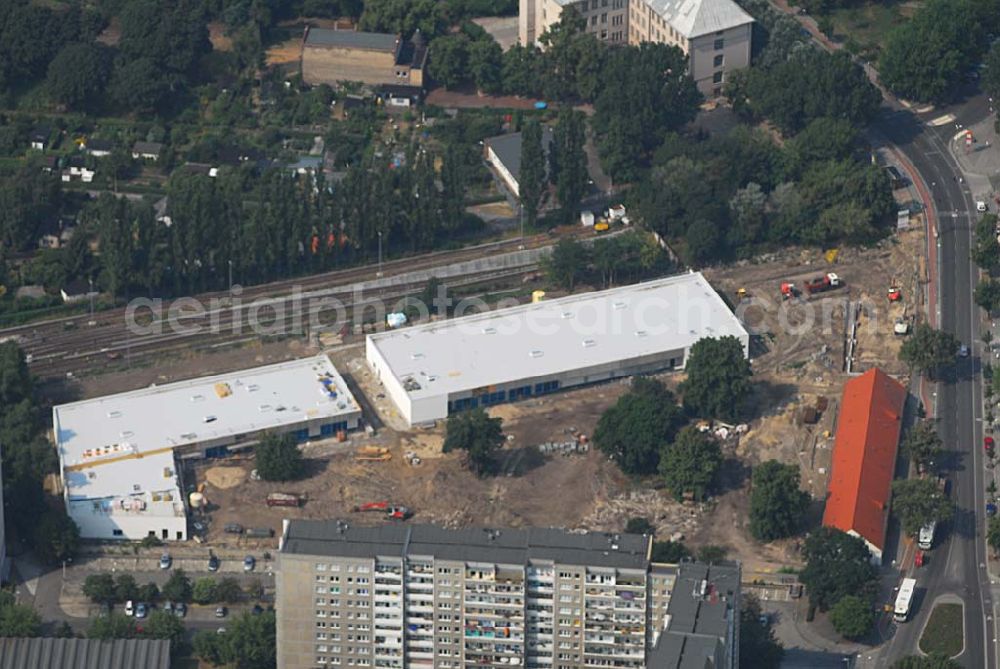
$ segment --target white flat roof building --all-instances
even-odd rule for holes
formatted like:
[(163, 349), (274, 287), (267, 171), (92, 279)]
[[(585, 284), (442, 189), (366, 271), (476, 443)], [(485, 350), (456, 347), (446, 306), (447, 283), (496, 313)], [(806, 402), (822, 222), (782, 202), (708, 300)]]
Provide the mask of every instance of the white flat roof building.
[(690, 273), (634, 285), (525, 305), (371, 335), (366, 341), (366, 358), (373, 371), (410, 425), (444, 418), (451, 411), (521, 399), (572, 386), (684, 366), (691, 345), (704, 337), (736, 336), (747, 353), (750, 338), (738, 319), (700, 273)]
[(176, 541), (187, 537), (184, 501), (174, 462), (174, 449), (183, 457), (208, 457), (224, 455), (229, 448), (252, 443), (264, 432), (294, 432), (299, 441), (357, 427), (362, 411), (342, 378), (326, 355), (163, 385), (53, 407), (54, 434), (60, 462), (68, 513), (79, 523), (83, 537), (141, 539), (149, 535)]

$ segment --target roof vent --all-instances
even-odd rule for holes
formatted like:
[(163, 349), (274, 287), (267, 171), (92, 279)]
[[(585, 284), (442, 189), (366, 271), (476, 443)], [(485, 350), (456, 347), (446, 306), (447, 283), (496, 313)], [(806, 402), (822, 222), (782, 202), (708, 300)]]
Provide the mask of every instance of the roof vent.
[(496, 328), (492, 327), (486, 327), (482, 329), (482, 333), (488, 335), (496, 334), (497, 332)]
[(617, 301), (613, 303), (613, 308), (616, 310), (621, 310), (626, 308), (627, 304), (621, 301)]
[(635, 331), (635, 336), (638, 337), (642, 338), (647, 336), (647, 332), (644, 330), (639, 330)]
[(568, 312), (562, 312), (561, 314), (561, 318), (564, 319), (569, 319), (573, 318), (573, 314), (574, 313), (566, 311)]
[(246, 386), (246, 390), (249, 392), (255, 392), (259, 389), (259, 385), (255, 384), (250, 384)]
[(259, 412), (266, 412), (271, 410), (272, 406), (267, 404), (263, 404), (258, 407)]
[(531, 350), (529, 353), (529, 357), (534, 358), (539, 358), (543, 356), (543, 351), (536, 349), (535, 350)]
[(416, 352), (411, 354), (411, 359), (414, 360), (424, 359), (424, 354), (420, 352)]
[(121, 417), (122, 413), (121, 411), (116, 410), (112, 410), (107, 413), (107, 417), (110, 418), (117, 418)]
[(587, 348), (594, 347), (596, 344), (595, 340), (591, 339), (587, 339), (582, 342), (583, 347)]
[(200, 394), (196, 394), (196, 395), (191, 396), (190, 400), (193, 402), (200, 402), (204, 401), (204, 396)]

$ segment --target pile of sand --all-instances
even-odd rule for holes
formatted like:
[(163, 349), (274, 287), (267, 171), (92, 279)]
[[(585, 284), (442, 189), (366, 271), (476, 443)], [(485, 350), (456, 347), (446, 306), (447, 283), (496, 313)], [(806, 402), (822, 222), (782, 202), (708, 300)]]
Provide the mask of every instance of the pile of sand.
[(243, 483), (247, 478), (247, 473), (242, 467), (228, 466), (226, 467), (220, 466), (210, 468), (205, 471), (205, 479), (210, 485), (219, 489), (228, 489), (236, 487)]

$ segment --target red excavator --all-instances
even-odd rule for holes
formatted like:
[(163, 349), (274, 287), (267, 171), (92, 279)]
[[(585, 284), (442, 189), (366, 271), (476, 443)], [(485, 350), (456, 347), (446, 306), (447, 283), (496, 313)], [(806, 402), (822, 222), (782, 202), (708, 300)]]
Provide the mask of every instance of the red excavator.
[(393, 505), (386, 501), (380, 502), (370, 502), (354, 507), (353, 512), (366, 512), (371, 511), (380, 512), (386, 515), (389, 519), (396, 520), (406, 520), (413, 516), (413, 512), (407, 507), (399, 505)]

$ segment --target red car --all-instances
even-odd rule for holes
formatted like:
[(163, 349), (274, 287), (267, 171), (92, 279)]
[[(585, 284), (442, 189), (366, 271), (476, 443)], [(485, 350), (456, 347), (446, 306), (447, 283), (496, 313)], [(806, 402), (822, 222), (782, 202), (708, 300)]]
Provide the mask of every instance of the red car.
[(990, 452), (994, 451), (995, 442), (993, 437), (989, 436), (984, 436), (984, 447), (985, 451)]

